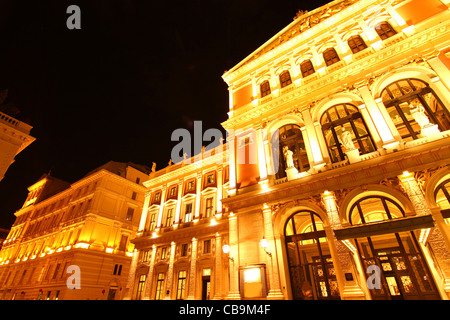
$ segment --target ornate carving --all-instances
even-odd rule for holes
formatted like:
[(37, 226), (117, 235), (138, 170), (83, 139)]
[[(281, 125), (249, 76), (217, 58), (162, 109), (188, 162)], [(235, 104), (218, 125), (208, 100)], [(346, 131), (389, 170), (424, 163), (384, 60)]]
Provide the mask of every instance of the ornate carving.
[(418, 171), (415, 174), (415, 180), (416, 178), (418, 184), (422, 191), (423, 192), (424, 192), (426, 188), (426, 184), (429, 179), (433, 176), (435, 172), (442, 168), (449, 166), (447, 165), (442, 165), (434, 168), (430, 168)]

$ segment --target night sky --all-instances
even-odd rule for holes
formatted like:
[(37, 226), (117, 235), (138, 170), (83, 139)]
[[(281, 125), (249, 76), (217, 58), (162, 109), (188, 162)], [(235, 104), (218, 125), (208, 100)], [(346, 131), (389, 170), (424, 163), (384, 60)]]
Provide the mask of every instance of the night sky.
[[(14, 117), (33, 126), (31, 134), (36, 140), (16, 157), (0, 184), (0, 227), (10, 228), (14, 220), (14, 212), (22, 206), (27, 194), (27, 187), (35, 183), (44, 172), (72, 183), (83, 177), (86, 173), (111, 160), (149, 165), (154, 161), (159, 169), (165, 167), (170, 159), (171, 150), (178, 142), (171, 142), (171, 134), (177, 127), (192, 130), (193, 120), (203, 120), (203, 131), (209, 128), (221, 128), (220, 123), (227, 119), (228, 103), (228, 89), (221, 76), (290, 23), (298, 10), (311, 10), (325, 4), (329, 0), (282, 0), (278, 1), (258, 0), (207, 0), (195, 1), (111, 0), (67, 1), (63, 0), (27, 1), (1, 0), (0, 5), (0, 89), (10, 89), (7, 102), (16, 106), (20, 111)], [(74, 4), (81, 8), (81, 30), (70, 30), (66, 27), (67, 7)]]

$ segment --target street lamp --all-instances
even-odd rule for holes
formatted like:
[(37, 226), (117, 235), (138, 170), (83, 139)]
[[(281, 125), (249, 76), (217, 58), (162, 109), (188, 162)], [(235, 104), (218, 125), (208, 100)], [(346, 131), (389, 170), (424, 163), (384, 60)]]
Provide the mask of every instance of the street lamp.
[(265, 253), (271, 257), (272, 255), (271, 253), (267, 251), (268, 244), (269, 244), (268, 240), (263, 237), (260, 241), (260, 244), (263, 249), (264, 249)]
[(226, 254), (229, 259), (229, 260), (234, 261), (234, 259), (228, 255), (230, 251), (230, 246), (228, 244), (224, 244), (222, 248), (222, 249), (224, 253), (225, 254)]

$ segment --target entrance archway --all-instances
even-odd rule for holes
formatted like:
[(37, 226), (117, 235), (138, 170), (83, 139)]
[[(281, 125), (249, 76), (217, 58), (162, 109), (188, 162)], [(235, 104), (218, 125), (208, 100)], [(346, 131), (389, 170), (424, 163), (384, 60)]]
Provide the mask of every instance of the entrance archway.
[(336, 274), (322, 221), (319, 216), (312, 211), (306, 210), (302, 210), (293, 214), (288, 218), (284, 228), (286, 250), (288, 259), (293, 299), (313, 300), (340, 299)]
[[(439, 295), (426, 262), (422, 253), (414, 231), (410, 230), (399, 232), (389, 233), (389, 226), (386, 226), (386, 233), (377, 232), (366, 237), (360, 237), (354, 240), (361, 261), (366, 272), (366, 277), (371, 279), (373, 286), (368, 288), (373, 299), (411, 300), (416, 299), (440, 299)], [(364, 225), (397, 219), (406, 217), (402, 207), (391, 199), (379, 195), (364, 197), (355, 202), (349, 210), (349, 222), (353, 225)], [(373, 280), (374, 269), (379, 271)]]

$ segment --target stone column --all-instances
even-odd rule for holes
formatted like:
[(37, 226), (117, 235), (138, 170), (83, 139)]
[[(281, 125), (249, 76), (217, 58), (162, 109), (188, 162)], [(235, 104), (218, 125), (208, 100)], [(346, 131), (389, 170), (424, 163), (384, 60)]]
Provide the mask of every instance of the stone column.
[(138, 233), (142, 233), (144, 231), (146, 224), (147, 217), (149, 204), (150, 203), (151, 193), (152, 192), (148, 191), (145, 194), (145, 198), (143, 206), (143, 209), (141, 217), (139, 226)]
[(268, 294), (267, 299), (274, 300), (280, 300), (285, 298), (281, 290), (279, 273), (278, 262), (279, 261), (274, 237), (272, 219), (272, 211), (270, 207), (264, 204), (262, 209), (263, 213), (264, 232), (265, 238), (268, 243), (267, 251), (271, 255), (267, 254), (266, 266), (269, 283), (269, 290)]
[[(329, 247), (333, 257), (333, 264), (335, 268), (341, 299), (365, 299), (365, 295), (364, 292), (356, 280), (356, 275), (354, 271), (350, 249), (343, 243), (337, 239), (334, 233), (334, 230), (342, 228), (337, 207), (336, 200), (333, 193), (326, 190), (321, 196), (326, 210), (330, 225), (329, 227), (324, 227), (327, 235)], [(345, 274), (352, 274), (354, 280), (346, 280)]]
[(200, 211), (201, 190), (202, 182), (202, 173), (200, 172), (198, 172), (196, 178), (196, 190), (195, 209), (194, 220), (199, 219)]
[(442, 232), (443, 228), (448, 228), (442, 218), (441, 221), (434, 219), (431, 209), (429, 208), (422, 191), (414, 176), (414, 174), (406, 171), (401, 175), (399, 176), (400, 184), (413, 205), (416, 215), (420, 216), (429, 215), (433, 217), (433, 222), (436, 227), (429, 231), (426, 230), (421, 230), (421, 233), (427, 233), (429, 232), (428, 237), (424, 237), (418, 241), (423, 245), (428, 241), (439, 264), (443, 275), (444, 289), (450, 298), (450, 244), (446, 235), (446, 231)]
[(128, 275), (127, 283), (123, 300), (131, 300), (134, 286), (135, 284), (135, 276), (137, 264), (138, 263), (139, 251), (135, 250), (133, 253), (130, 269), (130, 271)]
[(153, 279), (154, 267), (156, 256), (156, 251), (157, 249), (155, 245), (153, 245), (152, 250), (151, 258), (149, 268), (149, 270), (146, 278), (144, 290), (143, 300), (150, 300), (151, 289), (153, 285)]
[(174, 222), (175, 220), (175, 225), (178, 225), (180, 218), (181, 205), (181, 201), (183, 185), (183, 179), (180, 179), (178, 185), (177, 200), (175, 217)]
[(233, 260), (229, 260), (229, 274), (230, 282), (229, 291), (226, 299), (233, 300), (240, 300), (239, 279), (239, 254), (238, 231), (238, 225), (237, 216), (231, 212), (229, 216), (229, 242), (230, 250), (229, 257)]
[(266, 180), (268, 176), (266, 160), (265, 154), (264, 141), (263, 135), (265, 131), (266, 130), (260, 129), (259, 128), (256, 132), (257, 144), (258, 162), (260, 177), (260, 181), (262, 181)]
[(224, 284), (223, 269), (224, 269), (222, 256), (222, 236), (218, 233), (216, 233), (215, 242), (216, 240), (215, 249), (215, 268), (214, 289), (214, 293), (213, 300), (216, 300), (223, 299), (224, 295), (223, 288), (224, 288)]
[(217, 195), (216, 208), (217, 214), (221, 214), (222, 212), (222, 203), (221, 201), (223, 197), (223, 168), (221, 165), (217, 167)]
[(164, 207), (165, 198), (166, 194), (167, 185), (164, 185), (162, 188), (161, 198), (160, 201), (161, 205), (160, 206), (159, 211), (156, 228), (160, 228), (161, 226), (162, 219)]
[(165, 295), (164, 301), (165, 300), (170, 300), (172, 295), (172, 292), (171, 292), (173, 285), (172, 286), (173, 280), (173, 267), (175, 255), (176, 244), (177, 243), (173, 242), (171, 243), (170, 254), (169, 265), (167, 273), (167, 277), (164, 295)]
[(235, 137), (234, 132), (233, 130), (229, 130), (228, 132), (226, 148), (226, 158), (227, 162), (229, 165), (229, 187), (228, 194), (233, 196), (236, 192), (236, 174), (235, 141)]
[(195, 290), (197, 267), (197, 246), (198, 242), (196, 238), (192, 238), (191, 253), (190, 269), (189, 276), (188, 291), (188, 295), (187, 300), (195, 300)]

